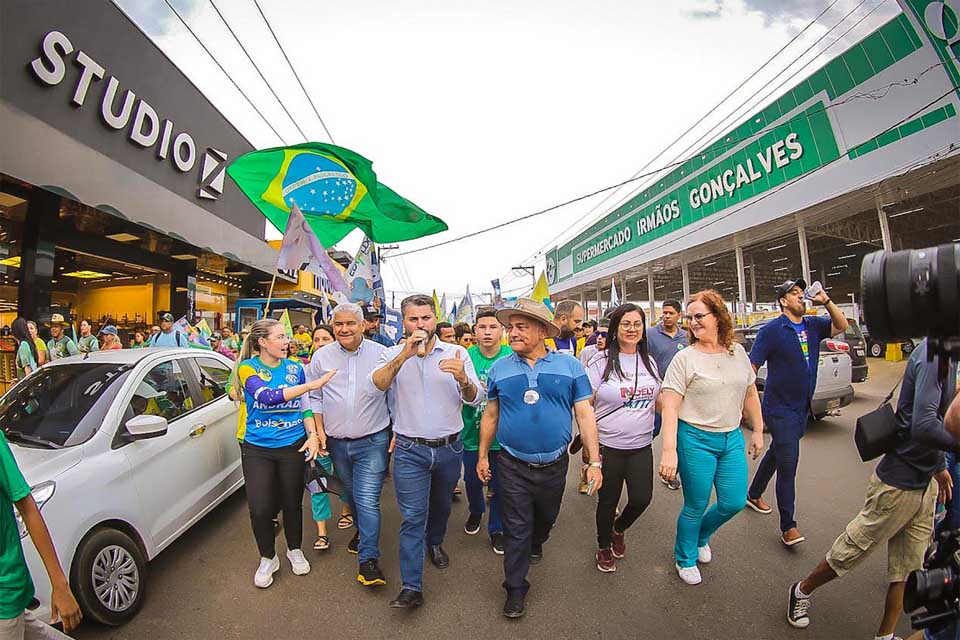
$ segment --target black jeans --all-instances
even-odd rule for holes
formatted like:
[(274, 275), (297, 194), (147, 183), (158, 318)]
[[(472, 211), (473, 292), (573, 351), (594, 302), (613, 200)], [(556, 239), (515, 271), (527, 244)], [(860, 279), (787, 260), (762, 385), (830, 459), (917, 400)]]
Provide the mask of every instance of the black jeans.
[(565, 453), (557, 463), (548, 467), (535, 469), (504, 451), (498, 454), (499, 491), (504, 531), (504, 569), (505, 579), (503, 586), (509, 594), (525, 595), (530, 586), (526, 578), (529, 567), (529, 558), (532, 547), (540, 546), (547, 540), (559, 513), (565, 487), (569, 458)]
[[(598, 502), (596, 512), (596, 520), (598, 548), (603, 549), (609, 547), (612, 542), (612, 532), (615, 527), (618, 532), (625, 532), (646, 509), (652, 500), (653, 488), (653, 468), (652, 445), (637, 449), (623, 450), (602, 446), (603, 482), (598, 492)], [(624, 483), (627, 488), (628, 502), (620, 516), (615, 521), (615, 514)]]
[(244, 442), (241, 446), (243, 471), (252, 527), (257, 546), (261, 557), (272, 558), (275, 554), (273, 518), (280, 509), (283, 513), (283, 528), (288, 550), (300, 549), (302, 544), (302, 507), (305, 467), (304, 454), (297, 451), (304, 443), (300, 441), (292, 445), (278, 448), (266, 448)]

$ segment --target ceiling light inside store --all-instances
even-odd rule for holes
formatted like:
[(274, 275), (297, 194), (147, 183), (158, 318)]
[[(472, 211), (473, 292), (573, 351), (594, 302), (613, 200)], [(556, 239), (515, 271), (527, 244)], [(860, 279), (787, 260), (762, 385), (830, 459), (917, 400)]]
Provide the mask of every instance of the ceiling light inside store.
[(789, 258), (785, 257), (781, 258), (780, 258), (772, 260), (773, 263), (781, 262), (789, 260)]
[(772, 247), (768, 248), (767, 251), (772, 251), (785, 248), (788, 245), (784, 244), (782, 244)]
[(838, 259), (844, 259), (855, 258), (857, 257), (856, 254), (850, 254), (852, 255), (847, 255), (838, 257)]
[(111, 274), (87, 270), (79, 270), (62, 274), (65, 276), (73, 277), (81, 279), (109, 278)]
[(857, 245), (861, 244), (861, 242), (859, 240), (858, 242), (848, 243), (845, 245), (848, 247), (856, 246)]
[(840, 273), (839, 272), (835, 272), (833, 273), (829, 273), (828, 272), (827, 277), (835, 277), (840, 275)]
[(780, 267), (773, 270), (776, 272), (786, 271), (789, 270), (789, 267)]
[(707, 263), (706, 263), (702, 266), (706, 267), (715, 265), (718, 263), (715, 261)]
[(21, 266), (21, 256), (13, 256), (0, 261), (0, 265), (19, 267)]
[(893, 214), (889, 214), (888, 218), (894, 218), (911, 213), (924, 210), (923, 206), (918, 208), (910, 209), (905, 211), (899, 212)]
[(195, 260), (199, 259), (198, 256), (193, 255), (189, 254), (178, 254), (170, 256), (175, 259), (184, 261), (189, 260)]
[(725, 284), (725, 281), (716, 281), (718, 282), (714, 282), (713, 285), (718, 285)]
[(135, 240), (140, 240), (141, 238), (137, 236), (127, 233), (118, 233), (116, 234), (106, 235), (105, 238), (121, 242), (129, 242)]

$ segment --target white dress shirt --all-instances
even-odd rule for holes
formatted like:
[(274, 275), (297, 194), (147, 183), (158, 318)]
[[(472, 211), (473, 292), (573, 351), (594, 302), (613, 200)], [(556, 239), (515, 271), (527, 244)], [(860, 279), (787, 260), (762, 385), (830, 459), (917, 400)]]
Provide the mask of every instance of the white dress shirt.
[(355, 439), (378, 432), (388, 427), (390, 419), (385, 393), (370, 391), (367, 382), (368, 377), (377, 366), (386, 347), (365, 338), (355, 352), (349, 352), (337, 342), (326, 345), (315, 352), (305, 371), (307, 380), (317, 379), (329, 370), (338, 369), (336, 373), (322, 389), (309, 392), (309, 405), (313, 412), (322, 415), (325, 433), (330, 437)]
[[(409, 437), (436, 439), (459, 433), (463, 430), (462, 403), (477, 407), (485, 400), (486, 393), (478, 379), (471, 359), (465, 348), (435, 339), (433, 350), (422, 358), (415, 356), (407, 360), (402, 366), (388, 391), (392, 393), (393, 429), (395, 433)], [(452, 374), (441, 371), (439, 365), (441, 360), (455, 358), (458, 351), (463, 361), (466, 375), (477, 390), (476, 398), (468, 402), (462, 398), (459, 385)], [(388, 364), (403, 350), (404, 344), (384, 349), (380, 356), (379, 369)], [(368, 378), (370, 386), (375, 389), (372, 372)]]

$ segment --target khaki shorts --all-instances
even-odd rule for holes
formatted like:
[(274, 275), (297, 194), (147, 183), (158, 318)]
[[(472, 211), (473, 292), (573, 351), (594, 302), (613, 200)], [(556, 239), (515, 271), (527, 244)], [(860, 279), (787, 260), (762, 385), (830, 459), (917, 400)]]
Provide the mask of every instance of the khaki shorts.
[(68, 636), (37, 619), (30, 611), (26, 611), (16, 618), (0, 620), (0, 640), (71, 640)]
[(910, 572), (921, 568), (925, 550), (931, 541), (935, 507), (938, 490), (936, 481), (932, 479), (926, 489), (916, 490), (902, 490), (883, 483), (874, 472), (870, 479), (864, 506), (833, 544), (826, 557), (827, 564), (840, 576), (852, 570), (879, 545), (887, 541), (888, 557), (888, 579), (890, 583), (905, 581)]

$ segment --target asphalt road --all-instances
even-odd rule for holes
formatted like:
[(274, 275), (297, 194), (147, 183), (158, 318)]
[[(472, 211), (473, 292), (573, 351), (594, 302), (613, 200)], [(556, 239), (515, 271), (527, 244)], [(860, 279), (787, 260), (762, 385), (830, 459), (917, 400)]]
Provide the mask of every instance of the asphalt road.
[[(425, 567), (425, 606), (412, 612), (389, 609), (387, 605), (399, 589), (397, 533), (399, 517), (390, 483), (385, 488), (382, 565), (390, 584), (372, 591), (355, 582), (356, 563), (345, 547), (354, 530), (332, 530), (332, 549), (324, 553), (306, 552), (314, 567), (309, 576), (294, 577), (281, 551), (283, 566), (269, 590), (257, 590), (251, 581), (258, 562), (242, 490), (224, 503), (156, 559), (149, 567), (149, 590), (144, 607), (134, 621), (116, 630), (85, 622), (77, 638), (423, 638), (772, 638), (823, 639), (872, 638), (881, 612), (885, 588), (886, 551), (873, 555), (854, 573), (818, 591), (812, 603), (810, 628), (796, 631), (785, 622), (787, 587), (815, 565), (860, 506), (873, 465), (860, 463), (852, 440), (856, 417), (875, 407), (895, 382), (903, 366), (870, 359), (870, 381), (856, 385), (857, 398), (841, 415), (810, 426), (803, 442), (798, 485), (798, 520), (808, 542), (788, 550), (779, 542), (776, 515), (762, 516), (746, 509), (713, 538), (714, 563), (703, 568), (704, 583), (686, 587), (675, 574), (672, 550), (676, 518), (683, 498), (657, 482), (652, 505), (627, 534), (628, 553), (615, 574), (602, 574), (595, 569), (594, 499), (576, 494), (575, 464), (570, 473), (562, 512), (541, 564), (532, 567), (526, 617), (515, 622), (502, 617), (501, 560), (490, 549), (483, 535), (468, 537), (461, 529), (466, 516), (466, 499), (455, 502), (445, 545), (452, 562), (446, 571)], [(314, 524), (305, 520), (305, 544), (313, 540)], [(902, 619), (898, 634), (908, 636), (910, 627)], [(774, 504), (772, 483), (766, 498)]]

